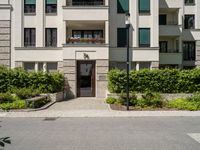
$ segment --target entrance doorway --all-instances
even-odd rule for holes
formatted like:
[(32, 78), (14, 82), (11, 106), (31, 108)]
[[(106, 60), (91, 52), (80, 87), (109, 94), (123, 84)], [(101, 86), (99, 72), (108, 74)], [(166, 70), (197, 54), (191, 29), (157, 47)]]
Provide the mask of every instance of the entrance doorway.
[(95, 61), (77, 61), (77, 97), (95, 97)]

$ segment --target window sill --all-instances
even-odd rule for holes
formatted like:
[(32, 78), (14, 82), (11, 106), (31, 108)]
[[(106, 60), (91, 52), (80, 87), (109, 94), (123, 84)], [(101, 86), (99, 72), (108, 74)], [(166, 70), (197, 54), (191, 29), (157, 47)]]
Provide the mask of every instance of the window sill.
[(150, 16), (151, 14), (151, 12), (139, 12), (139, 15), (142, 16)]
[(57, 16), (57, 13), (45, 13), (47, 17), (48, 16)]
[(36, 16), (36, 13), (24, 13), (24, 16)]

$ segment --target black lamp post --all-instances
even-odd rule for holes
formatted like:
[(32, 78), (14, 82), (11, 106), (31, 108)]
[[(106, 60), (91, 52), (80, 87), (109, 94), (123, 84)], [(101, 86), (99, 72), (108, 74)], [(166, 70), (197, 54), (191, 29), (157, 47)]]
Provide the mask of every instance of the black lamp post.
[(127, 78), (126, 93), (126, 97), (127, 111), (129, 110), (129, 72), (130, 72), (129, 68), (130, 64), (128, 63), (130, 63), (129, 58), (129, 36), (130, 22), (130, 13), (126, 13), (126, 17), (125, 21), (127, 33), (127, 40), (126, 38), (127, 42), (127, 58), (126, 62), (127, 66), (126, 65), (127, 69), (126, 67), (127, 71), (127, 75), (126, 78)]

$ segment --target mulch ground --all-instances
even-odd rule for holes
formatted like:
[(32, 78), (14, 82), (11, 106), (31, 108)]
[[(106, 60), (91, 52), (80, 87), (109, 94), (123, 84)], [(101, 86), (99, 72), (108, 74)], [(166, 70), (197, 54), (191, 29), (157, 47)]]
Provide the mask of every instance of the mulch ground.
[[(129, 106), (129, 110), (132, 111), (174, 111), (178, 109), (165, 108), (167, 107), (163, 108), (138, 108), (131, 106)], [(127, 107), (123, 105), (111, 104), (110, 103), (110, 107), (112, 110), (123, 111), (127, 111)]]

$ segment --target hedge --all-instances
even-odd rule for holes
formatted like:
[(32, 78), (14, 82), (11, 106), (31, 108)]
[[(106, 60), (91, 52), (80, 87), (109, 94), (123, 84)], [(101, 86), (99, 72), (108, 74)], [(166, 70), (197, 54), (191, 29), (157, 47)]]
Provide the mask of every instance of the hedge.
[[(153, 70), (143, 69), (145, 70), (135, 71), (131, 71), (130, 74), (130, 91), (134, 92), (143, 92), (148, 91), (166, 93), (188, 93), (199, 92), (200, 90), (200, 69), (186, 70), (171, 69), (157, 70)], [(108, 74), (108, 88), (110, 92), (114, 93), (118, 93), (125, 92), (126, 86), (126, 72), (122, 70), (114, 69), (115, 70), (111, 70)]]
[(39, 89), (44, 92), (46, 93), (51, 92), (51, 93), (56, 92), (63, 90), (64, 80), (64, 75), (58, 72), (53, 73), (41, 72), (28, 72), (24, 70), (21, 68), (13, 69), (9, 69), (4, 67), (0, 67), (0, 93), (3, 93), (8, 91), (12, 91), (12, 89), (21, 88), (26, 88), (30, 87), (34, 89)]

